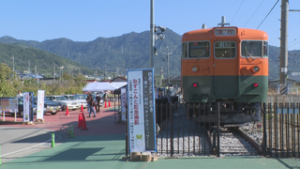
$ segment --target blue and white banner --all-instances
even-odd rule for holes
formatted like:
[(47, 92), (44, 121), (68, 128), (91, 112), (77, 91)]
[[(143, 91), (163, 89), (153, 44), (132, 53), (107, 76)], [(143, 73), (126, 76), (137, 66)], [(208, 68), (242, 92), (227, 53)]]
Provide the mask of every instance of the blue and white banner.
[(38, 90), (37, 105), (36, 119), (43, 119), (44, 111), (44, 101), (45, 91), (43, 90)]
[(155, 101), (154, 78), (154, 69), (137, 69), (135, 70), (127, 70), (127, 88), (128, 96), (127, 94), (128, 100), (127, 98), (128, 106), (128, 121), (129, 143), (129, 152), (140, 152), (149, 151), (156, 152), (156, 147), (155, 114)]
[(29, 93), (28, 92), (24, 92), (26, 93), (23, 93), (23, 122), (29, 122), (30, 120), (30, 115), (29, 110), (30, 112), (30, 105), (29, 107), (30, 101)]

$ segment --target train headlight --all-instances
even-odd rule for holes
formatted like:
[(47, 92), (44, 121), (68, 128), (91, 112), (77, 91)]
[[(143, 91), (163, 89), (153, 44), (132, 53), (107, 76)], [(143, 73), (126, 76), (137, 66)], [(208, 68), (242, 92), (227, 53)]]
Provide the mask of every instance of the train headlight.
[(192, 70), (193, 72), (197, 72), (198, 70), (198, 68), (197, 67), (193, 67)]
[(258, 83), (254, 83), (253, 86), (253, 87), (257, 88), (258, 87)]
[(257, 72), (261, 69), (257, 66), (254, 66), (252, 69), (252, 71), (256, 73)]
[(193, 83), (193, 87), (195, 88), (199, 86), (198, 85), (197, 83)]

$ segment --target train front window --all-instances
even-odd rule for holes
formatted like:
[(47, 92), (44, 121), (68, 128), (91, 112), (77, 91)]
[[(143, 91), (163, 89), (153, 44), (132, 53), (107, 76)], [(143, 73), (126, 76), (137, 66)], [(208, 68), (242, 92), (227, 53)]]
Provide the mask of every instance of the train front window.
[(215, 58), (219, 58), (226, 59), (235, 58), (236, 54), (236, 43), (232, 41), (218, 41), (214, 43), (214, 52)]
[(268, 42), (264, 41), (242, 41), (241, 50), (242, 51), (241, 56), (244, 57), (268, 57)]
[(182, 58), (187, 58), (187, 44), (188, 43), (184, 42), (182, 44)]
[(202, 57), (207, 58), (210, 56), (210, 47), (209, 42), (189, 42), (189, 58), (198, 58)]

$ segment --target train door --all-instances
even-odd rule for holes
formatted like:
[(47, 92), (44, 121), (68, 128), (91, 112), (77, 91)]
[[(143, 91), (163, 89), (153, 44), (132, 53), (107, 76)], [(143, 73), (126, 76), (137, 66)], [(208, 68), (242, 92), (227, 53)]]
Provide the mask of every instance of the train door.
[(238, 87), (239, 77), (238, 75), (239, 71), (239, 60), (237, 52), (237, 47), (238, 43), (237, 42), (232, 40), (224, 41), (220, 41), (216, 40), (215, 42), (214, 40), (214, 44), (213, 71), (213, 87), (212, 91), (215, 98), (234, 98), (238, 96), (239, 94), (239, 85)]

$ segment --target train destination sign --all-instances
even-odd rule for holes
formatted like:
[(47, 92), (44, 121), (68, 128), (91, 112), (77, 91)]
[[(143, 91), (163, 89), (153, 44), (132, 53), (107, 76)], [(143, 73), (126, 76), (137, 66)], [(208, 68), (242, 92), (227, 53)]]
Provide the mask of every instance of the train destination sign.
[(154, 75), (154, 69), (136, 69), (134, 70), (127, 70), (127, 89), (128, 95), (127, 93), (128, 100), (127, 98), (128, 108), (128, 117), (127, 115), (128, 123), (128, 129), (129, 151), (132, 152), (146, 152), (144, 151), (156, 152), (155, 117), (155, 104)]
[(236, 34), (236, 30), (233, 28), (223, 28), (225, 29), (221, 28), (223, 29), (215, 29), (215, 36), (235, 36)]

